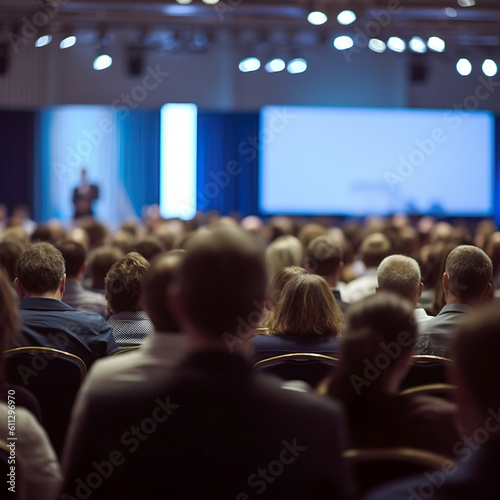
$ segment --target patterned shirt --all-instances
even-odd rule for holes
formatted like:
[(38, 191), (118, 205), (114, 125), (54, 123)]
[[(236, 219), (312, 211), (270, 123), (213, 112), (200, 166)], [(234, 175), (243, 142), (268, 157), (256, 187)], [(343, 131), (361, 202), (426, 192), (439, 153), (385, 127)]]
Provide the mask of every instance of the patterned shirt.
[(123, 349), (142, 345), (148, 336), (154, 334), (154, 327), (147, 314), (143, 311), (135, 311), (133, 312), (125, 311), (123, 312), (113, 313), (107, 321), (108, 325), (112, 327), (112, 334), (116, 344), (119, 349)]

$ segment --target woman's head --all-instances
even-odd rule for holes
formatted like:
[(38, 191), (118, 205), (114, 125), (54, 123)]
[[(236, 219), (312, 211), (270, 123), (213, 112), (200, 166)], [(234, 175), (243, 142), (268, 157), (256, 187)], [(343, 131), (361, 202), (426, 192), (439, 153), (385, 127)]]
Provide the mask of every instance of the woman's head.
[(270, 244), (266, 250), (266, 265), (268, 273), (268, 279), (272, 281), (276, 273), (285, 267), (292, 266), (300, 266), (302, 260), (303, 252), (302, 246), (300, 242), (296, 237), (289, 235), (279, 237)]
[(297, 266), (287, 266), (278, 271), (275, 275), (269, 287), (268, 294), (268, 310), (272, 309), (279, 299), (286, 284), (293, 278), (298, 275), (307, 274), (307, 272), (304, 268)]
[(340, 334), (343, 324), (343, 314), (336, 302), (332, 292), (323, 277), (307, 273), (299, 273), (290, 278), (285, 285), (278, 301), (270, 313), (265, 325), (272, 334), (297, 336), (302, 335), (335, 336)]
[[(3, 351), (12, 348), (16, 345), (16, 341), (20, 331), (20, 319), (18, 309), (18, 298), (13, 288), (5, 271), (0, 266), (0, 353), (0, 362), (1, 360)], [(0, 374), (0, 381), (3, 375)]]

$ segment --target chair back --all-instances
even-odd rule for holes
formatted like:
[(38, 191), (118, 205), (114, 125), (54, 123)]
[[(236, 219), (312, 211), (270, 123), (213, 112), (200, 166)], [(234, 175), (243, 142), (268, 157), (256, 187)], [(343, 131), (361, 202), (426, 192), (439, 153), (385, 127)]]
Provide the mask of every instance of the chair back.
[(284, 380), (302, 380), (309, 384), (311, 387), (315, 387), (331, 372), (334, 367), (338, 365), (338, 359), (327, 355), (312, 353), (292, 353), (272, 357), (258, 362), (254, 365), (254, 369), (272, 374), (277, 376)]
[(428, 451), (410, 448), (385, 448), (383, 449), (353, 449), (345, 451), (343, 455), (350, 463), (358, 489), (358, 495), (362, 497), (375, 488), (385, 483), (430, 471), (438, 470), (444, 466), (454, 464), (451, 459)]
[(113, 354), (113, 356), (115, 356), (130, 352), (134, 351), (141, 348), (141, 346), (131, 346), (120, 350)]
[(457, 386), (449, 384), (428, 384), (423, 386), (412, 387), (404, 390), (400, 392), (400, 395), (405, 395), (416, 394), (427, 395), (444, 398), (450, 401), (455, 401), (455, 397), (457, 389)]
[(413, 387), (432, 384), (442, 384), (447, 383), (447, 369), (454, 363), (451, 359), (438, 356), (424, 355), (416, 355), (412, 357), (412, 363), (408, 372), (400, 387), (401, 390)]
[(4, 352), (5, 375), (7, 382), (25, 387), (36, 397), (40, 405), (42, 416), (42, 423), (50, 438), (56, 453), (60, 456), (71, 414), (72, 407), (79, 389), (87, 371), (85, 363), (78, 357), (72, 354), (55, 349), (42, 347), (21, 347), (13, 349)]

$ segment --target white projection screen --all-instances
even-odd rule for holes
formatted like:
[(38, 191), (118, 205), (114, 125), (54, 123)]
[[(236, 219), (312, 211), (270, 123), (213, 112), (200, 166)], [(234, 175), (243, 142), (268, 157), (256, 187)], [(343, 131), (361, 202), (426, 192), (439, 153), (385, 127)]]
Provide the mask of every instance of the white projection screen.
[(260, 146), (259, 205), (263, 214), (323, 214), (361, 216), (372, 214), (385, 215), (398, 212), (444, 216), (491, 216), (494, 209), (494, 116), (490, 113), (441, 110), (280, 106), (262, 107), (260, 119)]

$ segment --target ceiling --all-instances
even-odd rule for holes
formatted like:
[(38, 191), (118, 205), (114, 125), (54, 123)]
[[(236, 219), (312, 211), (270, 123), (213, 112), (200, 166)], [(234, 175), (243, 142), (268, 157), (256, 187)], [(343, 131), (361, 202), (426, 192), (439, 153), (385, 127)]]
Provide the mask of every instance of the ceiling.
[[(173, 1), (148, 0), (144, 1), (120, 0), (54, 0), (46, 2), (52, 6), (42, 7), (42, 0), (0, 0), (0, 32), (4, 37), (11, 33), (21, 33), (26, 20), (31, 21), (39, 20), (40, 28), (52, 32), (91, 30), (101, 34), (126, 30), (134, 30), (146, 37), (152, 33), (170, 30), (184, 31), (191, 30), (203, 31), (212, 39), (220, 38), (220, 33), (228, 33), (243, 43), (252, 43), (256, 40), (278, 41), (281, 33), (282, 43), (309, 44), (323, 43), (339, 34), (375, 36), (382, 39), (397, 36), (408, 39), (415, 35), (423, 38), (436, 35), (445, 39), (447, 47), (500, 48), (500, 0), (475, 0), (475, 6), (464, 7), (459, 4), (474, 3), (474, 0), (323, 0), (317, 2), (302, 0), (225, 0), (213, 5), (204, 4), (201, 0), (193, 0), (189, 5), (181, 5)], [(329, 20), (322, 26), (313, 26), (305, 19), (313, 7), (328, 14)], [(335, 17), (343, 9), (353, 10), (357, 16), (356, 22), (348, 26), (341, 26)]]

